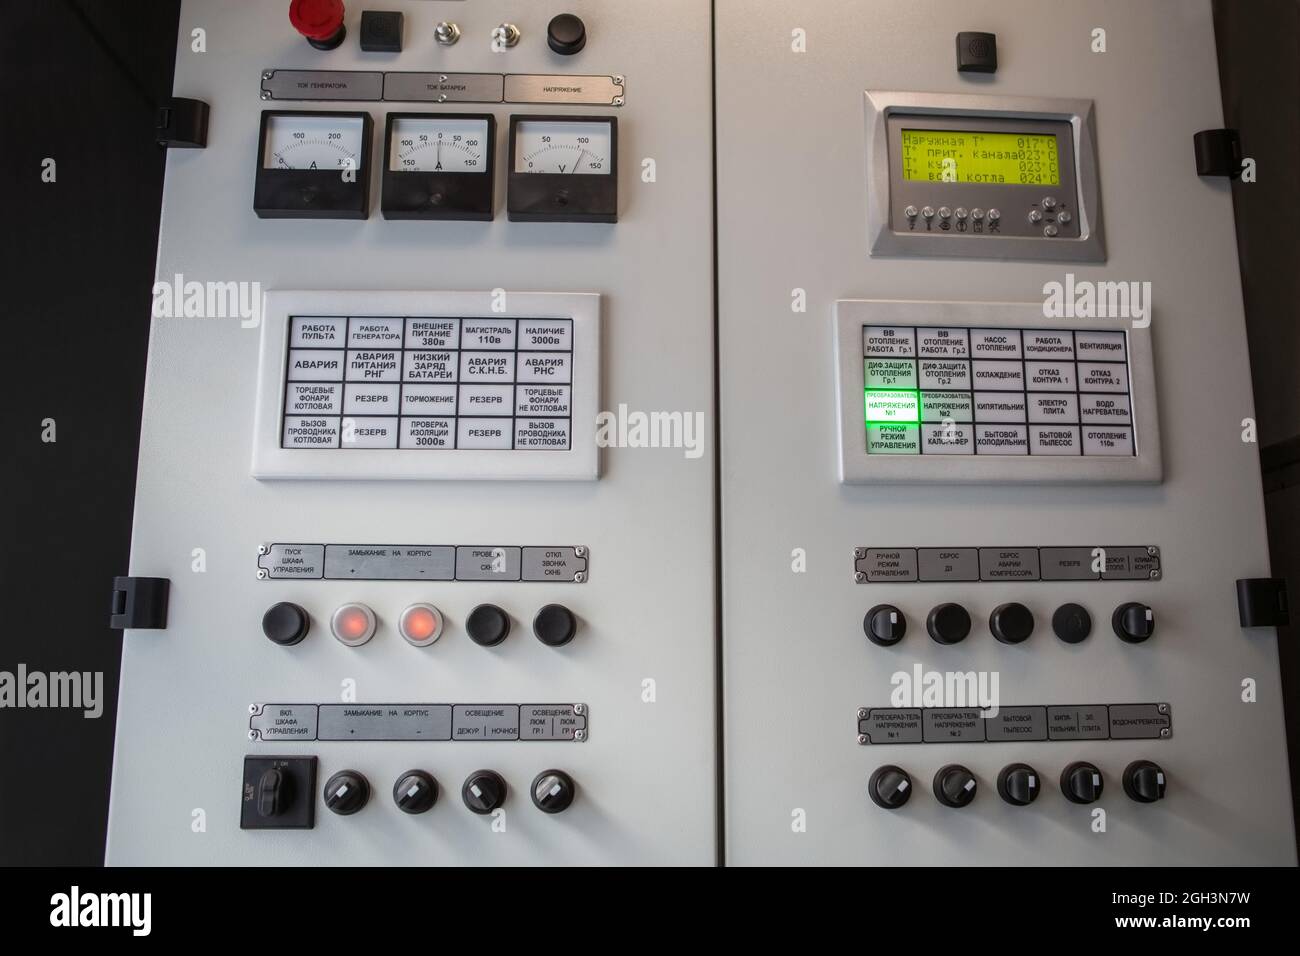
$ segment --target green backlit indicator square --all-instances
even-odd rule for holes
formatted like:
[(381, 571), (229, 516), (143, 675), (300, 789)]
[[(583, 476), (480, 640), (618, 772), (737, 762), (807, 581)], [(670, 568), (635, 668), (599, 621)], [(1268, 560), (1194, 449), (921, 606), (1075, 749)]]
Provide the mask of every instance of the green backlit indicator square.
[(871, 424), (883, 423), (894, 424), (917, 424), (921, 419), (920, 392), (908, 390), (867, 390), (865, 392), (865, 422)]

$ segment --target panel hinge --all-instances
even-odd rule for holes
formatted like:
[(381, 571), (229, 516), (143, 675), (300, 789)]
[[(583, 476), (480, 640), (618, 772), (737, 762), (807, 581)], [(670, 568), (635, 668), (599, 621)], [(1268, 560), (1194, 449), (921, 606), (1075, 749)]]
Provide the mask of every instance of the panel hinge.
[(159, 146), (185, 148), (206, 148), (209, 116), (209, 105), (202, 100), (183, 98), (169, 98), (158, 110), (155, 132), (155, 139)]
[(1243, 628), (1284, 626), (1290, 624), (1286, 584), (1283, 579), (1275, 578), (1237, 579), (1236, 584), (1240, 624)]
[(113, 629), (166, 629), (170, 580), (165, 578), (119, 576), (114, 578), (110, 621), (109, 626)]
[(1239, 130), (1226, 128), (1202, 130), (1194, 134), (1194, 149), (1198, 176), (1218, 176), (1236, 179), (1242, 174), (1242, 157)]

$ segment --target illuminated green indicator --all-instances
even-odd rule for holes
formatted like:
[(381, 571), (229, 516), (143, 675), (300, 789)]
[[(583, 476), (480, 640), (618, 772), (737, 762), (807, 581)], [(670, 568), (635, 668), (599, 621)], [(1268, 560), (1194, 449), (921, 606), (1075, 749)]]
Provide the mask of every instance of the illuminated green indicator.
[(919, 424), (921, 417), (921, 407), (920, 392), (911, 390), (886, 390), (866, 389), (865, 394), (865, 422), (869, 424)]
[(1008, 133), (968, 130), (930, 130), (902, 129), (901, 134), (903, 179), (915, 181), (1034, 185), (1060, 185), (1060, 161), (1056, 135), (1024, 132)]

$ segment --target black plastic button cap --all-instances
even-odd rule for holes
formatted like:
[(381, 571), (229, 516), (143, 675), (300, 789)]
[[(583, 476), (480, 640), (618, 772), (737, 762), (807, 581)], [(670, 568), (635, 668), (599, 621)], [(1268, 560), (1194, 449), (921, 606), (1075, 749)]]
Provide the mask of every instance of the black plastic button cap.
[(1090, 804), (1100, 799), (1104, 786), (1103, 776), (1096, 766), (1087, 762), (1073, 762), (1063, 770), (1060, 781), (1061, 790), (1068, 800), (1077, 804)]
[(303, 640), (309, 632), (310, 618), (306, 611), (300, 606), (290, 602), (281, 602), (271, 606), (265, 613), (262, 620), (262, 629), (267, 638), (278, 645), (287, 646), (295, 645)]
[(864, 617), (863, 626), (865, 634), (872, 643), (882, 646), (892, 646), (902, 640), (906, 633), (907, 623), (905, 615), (895, 606), (886, 604), (873, 606)]
[(1123, 641), (1130, 643), (1140, 643), (1153, 636), (1155, 624), (1152, 608), (1140, 603), (1130, 602), (1118, 606), (1112, 614), (1112, 627), (1116, 635)]
[(912, 790), (910, 776), (902, 769), (893, 765), (883, 765), (873, 772), (869, 779), (868, 786), (869, 794), (874, 803), (885, 809), (893, 810), (902, 807), (910, 798)]
[(538, 640), (550, 647), (563, 646), (572, 640), (576, 632), (577, 622), (575, 616), (567, 607), (557, 604), (549, 604), (539, 610), (533, 621), (533, 631)]
[(1166, 783), (1164, 771), (1159, 765), (1147, 760), (1138, 760), (1128, 765), (1122, 776), (1122, 783), (1126, 794), (1132, 799), (1141, 803), (1153, 803), (1165, 797)]
[(1054, 613), (1052, 619), (1052, 628), (1057, 637), (1066, 643), (1075, 644), (1082, 642), (1089, 636), (1092, 625), (1091, 617), (1088, 611), (1079, 604), (1068, 603), (1059, 607)]
[(408, 814), (420, 814), (432, 808), (436, 802), (438, 794), (437, 784), (433, 777), (425, 771), (414, 769), (404, 772), (396, 781), (393, 788), (393, 798), (399, 809)]
[(975, 797), (977, 789), (977, 782), (973, 773), (966, 767), (954, 764), (941, 767), (934, 777), (933, 784), (933, 792), (940, 803), (951, 808), (962, 808), (971, 803)]
[(1035, 622), (1031, 611), (1023, 604), (1012, 602), (997, 606), (990, 616), (989, 623), (990, 630), (999, 642), (1009, 644), (1017, 644), (1027, 640), (1033, 631)]
[(360, 49), (366, 52), (402, 52), (403, 16), (402, 12), (365, 10), (361, 14), (360, 37)]
[(560, 55), (572, 55), (578, 53), (585, 47), (586, 39), (585, 25), (579, 17), (572, 14), (564, 13), (556, 16), (550, 20), (547, 29), (547, 42), (551, 50)]
[(368, 781), (359, 771), (345, 770), (334, 774), (327, 780), (323, 794), (325, 805), (333, 812), (340, 815), (351, 815), (362, 809), (369, 800), (370, 788)]
[(998, 68), (996, 34), (987, 32), (963, 31), (956, 35), (957, 68), (959, 72), (995, 73)]
[(495, 646), (505, 640), (510, 630), (510, 618), (500, 607), (490, 604), (484, 604), (473, 608), (466, 620), (466, 630), (471, 640), (482, 646)]
[(999, 774), (997, 781), (997, 789), (1003, 800), (1015, 806), (1025, 806), (1036, 800), (1041, 790), (1041, 778), (1033, 767), (1022, 763), (1016, 763), (1005, 766)]
[(257, 812), (259, 816), (266, 818), (278, 816), (282, 814), (290, 801), (291, 795), (291, 785), (290, 778), (278, 768), (267, 768), (259, 779), (257, 789)]
[(506, 794), (506, 783), (499, 773), (489, 770), (479, 770), (471, 774), (465, 781), (462, 787), (462, 798), (468, 809), (477, 814), (484, 815), (489, 814), (503, 805)]
[(539, 774), (532, 782), (531, 791), (532, 801), (537, 808), (549, 814), (561, 813), (571, 805), (576, 794), (576, 787), (571, 776), (562, 770), (548, 769)]
[(971, 617), (962, 604), (946, 603), (937, 606), (931, 610), (927, 618), (927, 630), (932, 639), (942, 644), (949, 645), (960, 642), (968, 636), (971, 628)]

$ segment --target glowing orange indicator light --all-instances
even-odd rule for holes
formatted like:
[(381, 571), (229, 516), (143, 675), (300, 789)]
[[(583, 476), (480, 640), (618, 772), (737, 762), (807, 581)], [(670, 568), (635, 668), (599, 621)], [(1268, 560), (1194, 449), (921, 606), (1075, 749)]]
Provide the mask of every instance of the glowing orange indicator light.
[(428, 604), (414, 604), (404, 609), (399, 622), (399, 630), (408, 642), (417, 646), (425, 646), (437, 640), (441, 633), (443, 625), (441, 614), (436, 608)]
[(371, 609), (362, 604), (346, 604), (339, 607), (334, 613), (331, 619), (331, 628), (335, 637), (344, 644), (354, 646), (366, 643), (374, 634), (376, 623), (375, 615)]

